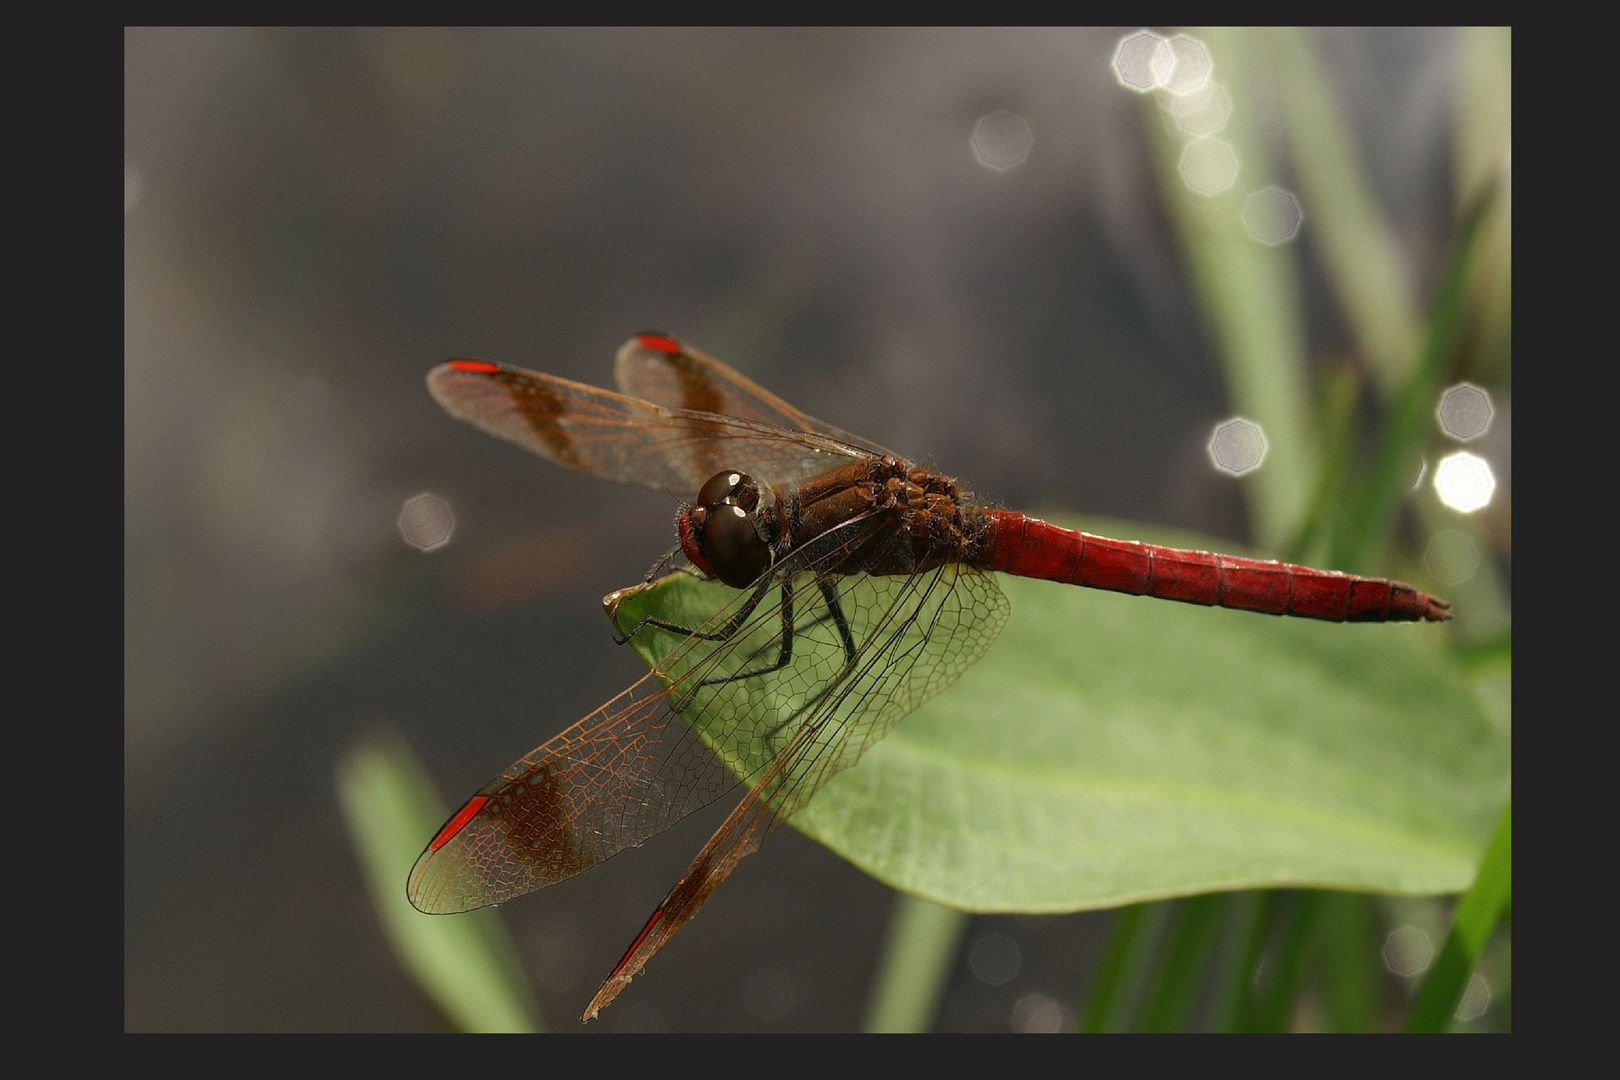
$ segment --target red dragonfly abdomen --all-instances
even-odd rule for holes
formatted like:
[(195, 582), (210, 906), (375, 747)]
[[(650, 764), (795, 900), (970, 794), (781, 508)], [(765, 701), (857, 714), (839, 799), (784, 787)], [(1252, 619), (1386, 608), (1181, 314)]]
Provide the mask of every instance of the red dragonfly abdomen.
[(1104, 538), (1066, 529), (1014, 511), (984, 510), (978, 513), (987, 527), (975, 564), (980, 568), (1021, 576), (1198, 604), (1339, 622), (1449, 620), (1449, 604), (1402, 582), (1358, 576), (1283, 563)]

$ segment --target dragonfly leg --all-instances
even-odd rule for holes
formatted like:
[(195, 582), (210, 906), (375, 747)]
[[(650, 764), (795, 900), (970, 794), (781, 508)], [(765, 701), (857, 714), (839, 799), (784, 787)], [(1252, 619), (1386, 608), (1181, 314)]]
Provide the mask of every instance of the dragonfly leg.
[(615, 644), (624, 645), (644, 628), (648, 626), (689, 637), (713, 641), (724, 641), (732, 637), (763, 600), (774, 581), (768, 575), (756, 585), (754, 593), (729, 622), (714, 633), (705, 633), (652, 617), (644, 618), (622, 638), (615, 637)]
[(793, 595), (790, 581), (785, 579), (781, 584), (781, 613), (782, 627), (778, 657), (774, 664), (746, 672), (704, 680), (697, 685), (700, 687), (728, 683), (771, 673), (781, 669), (791, 663), (795, 630), (793, 624)]
[(845, 653), (846, 667), (854, 665), (856, 658), (856, 648), (847, 617), (843, 611), (836, 585), (830, 580), (821, 580), (819, 587), (825, 601), (829, 615), (837, 626)]
[[(817, 624), (830, 620), (837, 625), (845, 655), (845, 673), (854, 668), (857, 658), (855, 645), (847, 616), (843, 611), (836, 585), (830, 580), (822, 580), (818, 584), (826, 605), (826, 614), (816, 620)], [(795, 712), (781, 721), (764, 735), (767, 740), (773, 739), (785, 728), (798, 721), (800, 713)]]
[[(788, 584), (784, 581), (783, 587), (781, 648), (777, 660), (773, 665), (737, 674), (703, 681), (698, 686), (707, 686), (740, 680), (770, 673), (781, 669), (791, 663), (794, 628), (792, 597)], [(845, 657), (845, 670), (852, 668), (856, 661), (856, 647), (847, 616), (843, 611), (836, 585), (832, 580), (825, 579), (817, 582), (826, 606), (826, 614), (816, 619), (815, 625), (830, 619), (837, 627)], [(785, 721), (767, 735), (772, 735), (789, 721)]]

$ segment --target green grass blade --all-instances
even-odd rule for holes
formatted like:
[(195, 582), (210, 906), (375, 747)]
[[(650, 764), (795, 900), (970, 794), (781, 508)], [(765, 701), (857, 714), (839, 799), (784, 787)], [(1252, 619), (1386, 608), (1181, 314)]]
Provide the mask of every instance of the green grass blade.
[(1511, 366), (1511, 200), (1512, 32), (1510, 27), (1467, 27), (1459, 30), (1453, 130), (1453, 176), (1460, 202), (1465, 202), (1493, 177), (1504, 185), (1500, 208), (1483, 243), (1470, 304), (1478, 321), (1470, 359), (1470, 376), (1477, 382), (1488, 384), (1506, 382)]
[(1186, 141), (1168, 128), (1155, 97), (1144, 99), (1145, 127), (1154, 148), (1165, 205), (1178, 232), (1204, 316), (1222, 364), (1231, 408), (1262, 427), (1270, 448), (1263, 466), (1242, 478), (1253, 530), (1261, 548), (1278, 552), (1300, 528), (1318, 472), (1316, 426), (1307, 378), (1306, 341), (1293, 245), (1267, 246), (1250, 238), (1240, 217), (1246, 197), (1271, 182), (1268, 148), (1262, 135), (1254, 62), (1260, 58), (1257, 42), (1250, 31), (1210, 27), (1195, 31), (1206, 44), (1234, 104), (1230, 120), (1218, 138), (1234, 148), (1241, 168), (1236, 182), (1228, 190), (1208, 196), (1190, 191), (1179, 170)]
[(877, 972), (863, 1030), (870, 1033), (923, 1032), (931, 1031), (968, 922), (967, 914), (900, 893), (891, 918), (888, 940)]
[(1172, 919), (1162, 956), (1150, 979), (1137, 1029), (1146, 1032), (1173, 1032), (1185, 1030), (1196, 995), (1208, 971), (1228, 898), (1221, 894), (1208, 894), (1181, 900)]
[(1360, 370), (1354, 363), (1344, 362), (1331, 372), (1322, 393), (1322, 456), (1320, 474), (1297, 535), (1281, 552), (1283, 561), (1309, 564), (1317, 560), (1319, 549), (1331, 531), (1333, 516), (1337, 511), (1350, 475), (1364, 380)]
[(1424, 441), (1428, 437), (1434, 409), (1462, 337), (1471, 269), (1481, 233), (1496, 204), (1494, 185), (1484, 188), (1461, 221), (1418, 362), (1394, 402), (1369, 473), (1353, 493), (1335, 540), (1333, 566), (1354, 572), (1366, 572), (1381, 562), (1381, 547), (1390, 532), (1397, 506), (1408, 488)]
[(542, 1029), (539, 1015), (504, 928), (493, 911), (485, 910), (450, 916), (429, 916), (416, 911), (406, 900), (406, 880), (413, 863), (446, 814), (430, 781), (402, 742), (391, 738), (366, 740), (353, 748), (339, 763), (336, 781), (340, 804), (376, 910), (393, 950), (413, 979), (459, 1029), (472, 1032), (534, 1032)]
[(1405, 260), (1393, 228), (1379, 206), (1353, 136), (1303, 29), (1278, 27), (1264, 33), (1278, 84), (1277, 96), (1313, 239), (1360, 351), (1383, 389), (1392, 393), (1408, 380), (1422, 334)]
[(1210, 1029), (1220, 1032), (1242, 1031), (1245, 1018), (1252, 1012), (1258, 974), (1264, 953), (1277, 895), (1273, 889), (1232, 894), (1228, 920), (1229, 949), (1215, 994), (1211, 1012)]
[(1119, 1032), (1129, 1030), (1141, 989), (1163, 928), (1174, 902), (1128, 906), (1119, 911), (1080, 1016), (1079, 1030), (1086, 1033)]
[(1407, 1030), (1413, 1032), (1438, 1032), (1446, 1030), (1451, 1022), (1472, 972), (1511, 900), (1511, 805), (1510, 801), (1503, 811), (1495, 834), (1473, 885), (1459, 903), (1450, 934), (1418, 994), (1408, 1019)]
[(1322, 966), (1320, 981), (1330, 1029), (1336, 1032), (1368, 1032), (1375, 1027), (1381, 976), (1376, 917), (1372, 899), (1364, 894), (1333, 892), (1324, 896), (1322, 918)]
[(1285, 1030), (1296, 1002), (1296, 992), (1317, 943), (1323, 906), (1323, 894), (1313, 890), (1301, 890), (1294, 893), (1278, 906), (1275, 931), (1280, 940), (1280, 948), (1266, 957), (1264, 971), (1247, 1016), (1242, 1020), (1241, 1029), (1252, 1032), (1277, 1032)]

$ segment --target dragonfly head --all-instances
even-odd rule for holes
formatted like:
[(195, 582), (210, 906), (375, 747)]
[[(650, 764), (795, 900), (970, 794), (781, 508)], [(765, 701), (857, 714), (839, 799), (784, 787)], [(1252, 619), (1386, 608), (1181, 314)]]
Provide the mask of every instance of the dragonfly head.
[(682, 505), (677, 517), (677, 530), (683, 554), (710, 579), (717, 579), (734, 588), (747, 588), (770, 568), (773, 558), (771, 547), (757, 526), (752, 512), (759, 504), (760, 492), (757, 484), (747, 475), (732, 469), (717, 474), (702, 486), (696, 506)]

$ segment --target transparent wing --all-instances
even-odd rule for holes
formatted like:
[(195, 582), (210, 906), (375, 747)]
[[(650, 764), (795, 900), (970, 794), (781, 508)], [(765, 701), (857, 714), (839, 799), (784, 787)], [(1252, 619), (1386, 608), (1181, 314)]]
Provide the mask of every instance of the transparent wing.
[(427, 380), (432, 395), (450, 414), (556, 462), (607, 479), (674, 493), (695, 492), (708, 478), (723, 469), (739, 469), (771, 484), (803, 481), (868, 454), (863, 449), (812, 431), (788, 430), (760, 420), (664, 406), (549, 375), (485, 361), (454, 360), (432, 369)]
[[(649, 625), (636, 642), (680, 696), (677, 704), (685, 722), (734, 774), (756, 781), (776, 762), (784, 770), (763, 797), (781, 816), (789, 815), (833, 774), (848, 767), (907, 714), (954, 681), (986, 649), (1004, 624), (1009, 607), (992, 578), (965, 565), (949, 563), (911, 575), (818, 575), (812, 570), (782, 575), (768, 616), (751, 619), (723, 648), (708, 654), (681, 648), (684, 638)], [(784, 604), (792, 615), (791, 656), (781, 667)], [(704, 582), (675, 583), (700, 598)], [(836, 596), (836, 611), (824, 588)]]
[(626, 395), (667, 407), (721, 414), (763, 422), (783, 429), (815, 433), (880, 456), (896, 456), (884, 448), (806, 414), (707, 353), (665, 334), (645, 333), (628, 339), (618, 352), (615, 365), (616, 386)]
[[(747, 647), (729, 651), (722, 665), (734, 678), (701, 686), (686, 705), (686, 720), (735, 772), (751, 777), (751, 789), (672, 888), (584, 1012), (587, 1021), (612, 1000), (778, 824), (804, 806), (832, 775), (852, 765), (902, 718), (949, 685), (987, 650), (1007, 618), (1009, 605), (991, 577), (961, 564), (947, 564), (912, 575), (876, 577), (860, 574), (836, 579), (838, 602), (858, 651), (850, 661), (838, 619), (794, 610), (794, 656), (782, 669), (749, 676), (772, 661), (781, 648), (757, 627)], [(826, 582), (806, 573), (793, 585), (796, 600)], [(751, 717), (749, 725), (729, 723), (726, 718), (740, 713)], [(668, 668), (673, 675), (688, 658), (683, 656)]]
[[(957, 678), (988, 646), (1007, 616), (1006, 600), (989, 577), (954, 563), (909, 576), (836, 575), (830, 571), (867, 545), (897, 542), (887, 522), (870, 518), (850, 523), (808, 544), (774, 571), (765, 597), (723, 642), (644, 626), (634, 640), (656, 666), (631, 688), (516, 763), (474, 796), (436, 836), (411, 872), (408, 895), (421, 911), (452, 912), (497, 903), (564, 879), (662, 831), (747, 778), (757, 789), (751, 797), (778, 818), (790, 815), (836, 772), (850, 765), (905, 715)], [(657, 613), (710, 636), (736, 621), (754, 594), (680, 573), (620, 605), (621, 625), (634, 623), (637, 601), (657, 602), (656, 589), (677, 592)]]
[[(732, 789), (739, 780), (677, 715), (696, 698), (712, 697), (712, 690), (698, 686), (712, 672), (726, 672), (737, 649), (753, 649), (763, 626), (781, 628), (784, 592), (769, 589), (737, 632), (715, 641), (720, 629), (738, 622), (755, 595), (685, 574), (670, 575), (686, 588), (660, 614), (699, 632), (688, 637), (660, 631), (663, 662), (622, 693), (507, 768), (470, 798), (434, 837), (411, 870), (407, 895), (415, 907), (428, 913), (450, 913), (498, 903), (563, 880), (653, 836)], [(867, 543), (883, 526), (871, 518), (851, 523), (813, 551), (805, 548), (781, 565), (803, 573), (851, 554), (847, 544)], [(716, 732), (749, 730), (762, 723), (769, 702), (763, 699), (725, 715), (726, 702), (710, 710), (705, 723)]]

